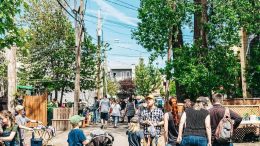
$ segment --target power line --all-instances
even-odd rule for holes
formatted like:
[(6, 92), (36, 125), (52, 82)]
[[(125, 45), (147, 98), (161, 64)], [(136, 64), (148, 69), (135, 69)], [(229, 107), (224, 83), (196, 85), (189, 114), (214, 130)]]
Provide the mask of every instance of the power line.
[(104, 0), (106, 1), (114, 4), (122, 7), (127, 8), (131, 10), (137, 11), (138, 10), (131, 7), (126, 6), (115, 2), (108, 0)]
[(122, 3), (132, 7), (137, 9), (139, 8), (133, 5), (120, 0), (116, 0)]
[(67, 14), (68, 14), (75, 20), (81, 24), (81, 22), (76, 18), (63, 6), (59, 0), (56, 0), (61, 7), (61, 8), (65, 10)]

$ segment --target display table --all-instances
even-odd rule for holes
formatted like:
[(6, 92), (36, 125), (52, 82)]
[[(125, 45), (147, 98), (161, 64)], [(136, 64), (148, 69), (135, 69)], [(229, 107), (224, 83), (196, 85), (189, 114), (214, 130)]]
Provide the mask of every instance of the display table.
[(237, 141), (241, 142), (246, 134), (250, 133), (254, 133), (255, 135), (259, 135), (260, 133), (259, 134), (260, 130), (260, 121), (256, 120), (242, 120), (238, 128), (234, 131), (233, 138), (236, 142)]

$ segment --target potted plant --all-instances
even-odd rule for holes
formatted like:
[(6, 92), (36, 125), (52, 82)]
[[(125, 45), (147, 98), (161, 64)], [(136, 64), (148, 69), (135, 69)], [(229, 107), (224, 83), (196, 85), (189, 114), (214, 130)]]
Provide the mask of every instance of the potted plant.
[(244, 115), (244, 120), (247, 121), (249, 120), (249, 115), (250, 114), (246, 113)]

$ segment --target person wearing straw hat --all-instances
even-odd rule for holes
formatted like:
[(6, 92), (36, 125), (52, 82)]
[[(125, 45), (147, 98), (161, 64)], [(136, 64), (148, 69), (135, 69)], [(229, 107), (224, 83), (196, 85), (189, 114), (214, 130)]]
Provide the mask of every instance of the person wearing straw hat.
[(70, 146), (80, 146), (87, 145), (91, 140), (92, 139), (87, 139), (87, 138), (83, 132), (84, 131), (79, 128), (80, 127), (82, 122), (80, 122), (86, 118), (84, 117), (82, 117), (78, 115), (75, 115), (73, 116), (69, 119), (71, 124), (73, 128), (69, 133), (68, 135), (68, 139), (67, 141), (69, 145)]
[(28, 122), (42, 124), (42, 122), (36, 120), (32, 120), (27, 117), (23, 114), (24, 106), (20, 105), (17, 105), (15, 108), (15, 109), (18, 114), (15, 118), (16, 123), (19, 125), (21, 138), (21, 142), (23, 145), (27, 145), (25, 143), (25, 130), (33, 131), (33, 129), (28, 127), (26, 127), (26, 125)]
[(163, 117), (164, 115), (161, 109), (157, 108), (155, 105), (155, 97), (152, 95), (147, 95), (145, 99), (147, 104), (147, 108), (146, 109), (142, 111), (140, 119), (140, 124), (143, 125), (144, 129), (145, 140), (147, 144), (147, 146), (157, 146), (158, 144), (158, 140), (160, 136), (161, 128), (164, 123)]

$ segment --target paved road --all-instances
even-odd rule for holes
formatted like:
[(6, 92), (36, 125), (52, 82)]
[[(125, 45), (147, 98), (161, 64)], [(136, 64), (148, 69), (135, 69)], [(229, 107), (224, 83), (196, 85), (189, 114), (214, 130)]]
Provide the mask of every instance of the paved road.
[[(127, 128), (125, 127), (127, 126), (125, 123), (124, 125), (120, 125), (119, 128), (113, 129), (115, 128), (110, 127), (105, 131), (107, 131), (113, 134), (113, 135), (115, 139), (114, 144), (113, 146), (127, 146), (128, 144), (126, 133)], [(53, 138), (52, 144), (56, 146), (66, 146), (68, 145), (66, 141), (67, 141), (69, 131), (65, 131), (63, 132), (57, 132), (57, 136)], [(94, 130), (100, 128), (100, 126), (92, 125), (86, 128), (83, 128), (84, 133), (89, 133)], [(236, 146), (260, 146), (260, 143), (237, 143), (233, 145)]]

